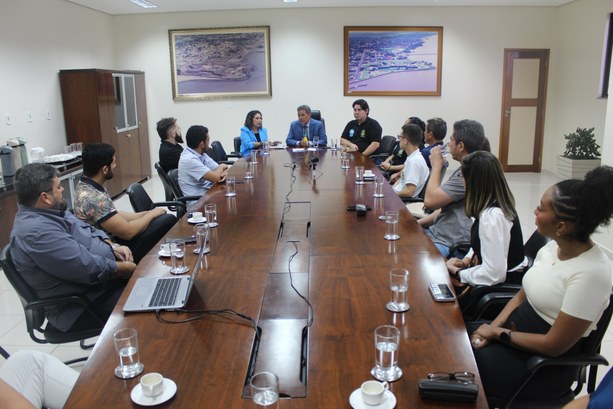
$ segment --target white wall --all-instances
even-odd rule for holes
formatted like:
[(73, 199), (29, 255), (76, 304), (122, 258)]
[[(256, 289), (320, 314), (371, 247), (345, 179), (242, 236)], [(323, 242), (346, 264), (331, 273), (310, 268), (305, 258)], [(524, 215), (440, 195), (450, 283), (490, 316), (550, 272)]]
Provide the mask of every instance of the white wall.
[[(503, 48), (554, 48), (557, 9), (532, 7), (448, 8), (438, 7), (416, 8), (381, 8), (334, 9), (253, 10), (116, 16), (114, 20), (116, 59), (120, 67), (146, 71), (150, 129), (154, 129), (155, 121), (164, 116), (178, 117), (184, 132), (190, 125), (199, 123), (209, 127), (213, 139), (220, 139), (227, 150), (232, 146), (231, 139), (238, 134), (246, 113), (255, 107), (263, 112), (265, 126), (274, 139), (285, 139), (290, 120), (295, 119), (295, 106), (305, 103), (322, 110), (329, 136), (338, 136), (348, 120), (352, 119), (351, 102), (358, 97), (343, 97), (343, 25), (419, 25), (444, 27), (443, 46), (442, 96), (438, 97), (367, 97), (371, 110), (371, 116), (382, 124), (385, 134), (396, 134), (405, 119), (413, 114), (424, 119), (438, 115), (450, 122), (465, 118), (477, 119), (482, 122), (496, 152), (498, 148)], [(269, 25), (271, 30), (272, 81), (273, 97), (264, 99), (188, 101), (173, 102), (171, 87), (168, 36), (168, 29), (245, 26)], [(152, 131), (151, 140), (152, 158), (157, 157), (158, 141)]]
[[(0, 53), (2, 60), (0, 67), (0, 144), (4, 144), (7, 139), (19, 136), (27, 138), (27, 147), (42, 146), (50, 154), (63, 152), (66, 141), (58, 73), (59, 69), (85, 67), (112, 68), (114, 64), (112, 21), (110, 16), (60, 0), (1, 0), (2, 12), (0, 16)], [(12, 125), (5, 124), (5, 113), (11, 113)], [(32, 123), (26, 120), (26, 111), (32, 112)], [(49, 109), (51, 120), (46, 118)]]

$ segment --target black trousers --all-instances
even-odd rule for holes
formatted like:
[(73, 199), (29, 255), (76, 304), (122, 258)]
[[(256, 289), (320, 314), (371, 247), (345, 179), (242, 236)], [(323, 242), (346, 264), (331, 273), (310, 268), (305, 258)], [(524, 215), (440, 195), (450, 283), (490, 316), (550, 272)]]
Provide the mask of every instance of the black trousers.
[(129, 241), (118, 239), (116, 239), (117, 243), (128, 246), (132, 252), (135, 264), (138, 264), (143, 257), (157, 244), (174, 225), (177, 221), (177, 219), (174, 215), (166, 214), (153, 219), (147, 228), (141, 234)]

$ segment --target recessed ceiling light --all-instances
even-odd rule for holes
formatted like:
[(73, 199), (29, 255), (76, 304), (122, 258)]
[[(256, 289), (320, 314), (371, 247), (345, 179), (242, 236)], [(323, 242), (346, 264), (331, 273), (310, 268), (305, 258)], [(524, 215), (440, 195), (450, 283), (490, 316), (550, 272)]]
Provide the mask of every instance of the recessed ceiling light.
[(294, 3), (298, 2), (298, 0), (282, 0), (286, 3)]
[(144, 8), (157, 8), (158, 6), (149, 2), (145, 0), (129, 0), (133, 3)]

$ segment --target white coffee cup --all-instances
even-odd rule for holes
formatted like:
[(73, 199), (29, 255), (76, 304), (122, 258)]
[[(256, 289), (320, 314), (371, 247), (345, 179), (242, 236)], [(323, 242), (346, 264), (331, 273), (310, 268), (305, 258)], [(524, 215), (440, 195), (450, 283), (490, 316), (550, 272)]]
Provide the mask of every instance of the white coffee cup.
[(203, 219), (203, 213), (201, 212), (193, 212), (192, 215), (192, 219), (195, 221), (202, 221)]
[(159, 373), (154, 372), (146, 374), (141, 377), (140, 383), (142, 390), (144, 396), (150, 397), (154, 397), (160, 395), (164, 391), (163, 376)]
[(364, 382), (361, 386), (361, 393), (362, 399), (366, 404), (371, 406), (378, 405), (382, 402), (384, 398), (384, 394), (389, 388), (389, 384), (386, 382), (382, 382), (372, 380)]
[(165, 243), (160, 245), (160, 250), (161, 252), (170, 256), (171, 252), (171, 248), (173, 248), (177, 246), (172, 243), (168, 242)]

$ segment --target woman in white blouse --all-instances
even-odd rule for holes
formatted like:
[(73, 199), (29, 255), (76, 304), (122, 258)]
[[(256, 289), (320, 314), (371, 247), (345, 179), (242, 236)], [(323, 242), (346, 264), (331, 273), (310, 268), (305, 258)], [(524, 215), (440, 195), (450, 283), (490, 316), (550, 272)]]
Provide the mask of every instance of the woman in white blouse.
[(476, 151), (464, 158), (462, 162), (462, 174), (465, 182), (466, 192), (465, 200), (467, 216), (475, 218), (471, 231), (471, 249), (464, 259), (452, 258), (447, 261), (447, 266), (453, 282), (454, 286), (461, 288), (468, 286), (484, 285), (489, 286), (507, 281), (507, 272), (519, 271), (526, 265), (521, 227), (515, 208), (515, 200), (509, 188), (499, 161), (493, 154), (485, 151)]

